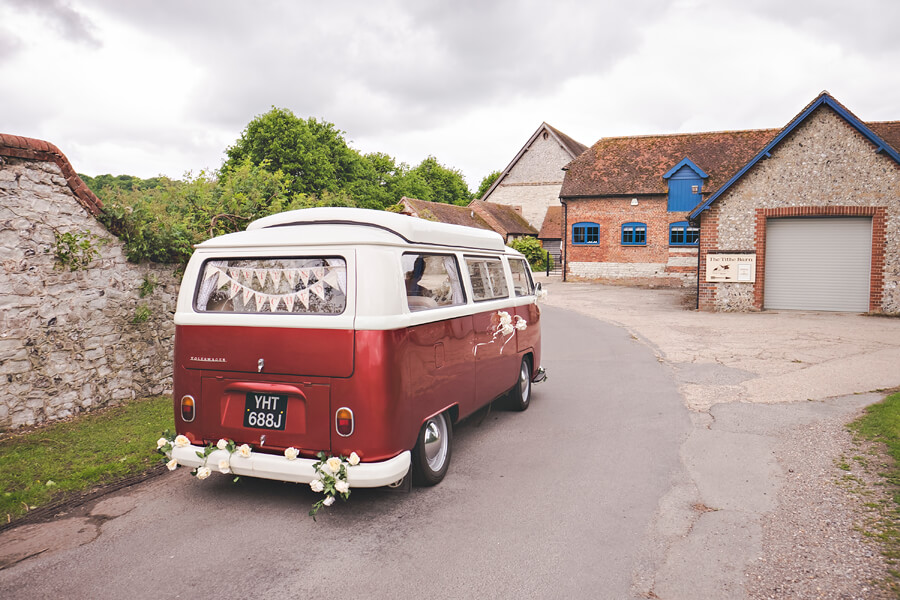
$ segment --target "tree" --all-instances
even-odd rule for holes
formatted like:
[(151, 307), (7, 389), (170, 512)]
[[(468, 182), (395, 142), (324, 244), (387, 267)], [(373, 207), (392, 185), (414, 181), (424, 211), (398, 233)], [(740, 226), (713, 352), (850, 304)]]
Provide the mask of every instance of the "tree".
[(320, 196), (325, 192), (337, 193), (343, 191), (365, 166), (359, 164), (362, 160), (359, 154), (348, 146), (343, 137), (343, 132), (330, 123), (310, 118), (305, 120), (297, 117), (288, 109), (273, 107), (270, 111), (255, 118), (249, 123), (236, 143), (225, 151), (228, 157), (221, 170), (228, 173), (248, 158), (253, 165), (262, 166), (271, 172), (281, 171), (285, 177), (291, 192)]
[(482, 199), (487, 191), (494, 183), (499, 177), (501, 173), (500, 171), (494, 171), (484, 177), (481, 182), (478, 189), (474, 195), (475, 199)]
[(430, 156), (410, 171), (402, 185), (407, 190), (416, 190), (412, 194), (406, 193), (405, 195), (427, 201), (451, 204), (466, 205), (471, 201), (472, 195), (460, 171), (442, 166), (435, 157)]

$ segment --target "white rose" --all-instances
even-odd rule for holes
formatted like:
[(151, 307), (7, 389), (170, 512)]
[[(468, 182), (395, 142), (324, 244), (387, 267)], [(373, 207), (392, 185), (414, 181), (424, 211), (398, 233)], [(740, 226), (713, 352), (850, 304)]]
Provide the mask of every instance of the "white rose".
[(300, 452), (294, 447), (288, 447), (284, 452), (285, 457), (289, 460), (295, 460)]
[(216, 445), (219, 450), (224, 450), (227, 448), (228, 444), (227, 440), (223, 439), (219, 439)]
[(199, 467), (196, 474), (197, 479), (201, 480), (205, 479), (210, 476), (211, 470), (207, 467)]
[(245, 458), (249, 458), (251, 454), (251, 447), (247, 444), (243, 444), (238, 448), (238, 452), (240, 456)]
[(350, 487), (348, 482), (340, 480), (335, 483), (335, 487), (336, 491), (343, 494), (349, 492)]
[(516, 320), (515, 328), (518, 330), (525, 330), (527, 327), (527, 321), (521, 317), (517, 317), (517, 322)]
[(224, 458), (224, 460), (219, 461), (218, 467), (221, 474), (227, 474), (231, 472), (230, 468), (230, 464), (228, 460)]
[(328, 497), (324, 499), (323, 504), (325, 506), (331, 506), (334, 502), (335, 500), (334, 496), (328, 496)]
[(507, 311), (503, 311), (498, 312), (500, 320), (500, 325), (504, 327), (509, 326), (512, 322), (512, 318)]
[(157, 440), (157, 449), (159, 449), (166, 445), (168, 442), (167, 438), (162, 437)]
[(335, 474), (339, 472), (342, 462), (340, 458), (336, 457), (330, 457), (326, 462), (327, 465), (331, 472)]
[(356, 452), (352, 452), (349, 457), (348, 461), (351, 466), (355, 466), (359, 464), (360, 462), (360, 458), (357, 454)]
[(507, 336), (513, 333), (515, 329), (514, 328), (511, 324), (507, 324), (502, 326), (500, 331), (502, 336)]
[(324, 484), (320, 479), (315, 479), (310, 482), (310, 487), (312, 491), (318, 493), (324, 491)]
[(178, 435), (174, 441), (175, 446), (180, 447), (185, 447), (190, 445), (190, 440), (186, 436), (182, 435)]
[(171, 471), (175, 470), (178, 466), (177, 460), (173, 459), (166, 463), (167, 468)]

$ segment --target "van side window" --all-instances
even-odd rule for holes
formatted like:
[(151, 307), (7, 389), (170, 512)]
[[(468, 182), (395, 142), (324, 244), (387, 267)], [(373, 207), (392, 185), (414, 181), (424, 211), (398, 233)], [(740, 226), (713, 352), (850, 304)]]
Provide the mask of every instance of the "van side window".
[(466, 300), (460, 281), (459, 271), (456, 259), (453, 255), (423, 254), (406, 253), (402, 257), (402, 261), (408, 306), (411, 311), (417, 311), (441, 307), (465, 304)]
[(534, 286), (532, 281), (530, 269), (526, 261), (522, 259), (510, 258), (509, 263), (512, 275), (514, 292), (516, 297), (534, 295)]
[(466, 257), (466, 263), (473, 288), (474, 300), (478, 301), (509, 297), (509, 293), (506, 279), (501, 261), (497, 259), (478, 257)]
[(194, 310), (200, 312), (271, 313), (316, 314), (337, 315), (344, 311), (346, 304), (347, 280), (345, 259), (337, 257), (300, 257), (294, 258), (259, 258), (239, 260), (209, 260), (202, 266)]

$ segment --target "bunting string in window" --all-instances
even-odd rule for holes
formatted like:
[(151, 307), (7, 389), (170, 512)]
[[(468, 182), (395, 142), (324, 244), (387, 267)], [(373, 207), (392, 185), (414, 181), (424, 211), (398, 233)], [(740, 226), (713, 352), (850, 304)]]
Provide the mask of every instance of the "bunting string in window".
[[(217, 289), (227, 288), (228, 298), (240, 297), (244, 305), (258, 311), (267, 304), (272, 312), (276, 312), (282, 303), (288, 312), (293, 312), (294, 305), (299, 301), (305, 309), (309, 309), (310, 293), (325, 301), (328, 289), (336, 289), (340, 292), (344, 291), (341, 282), (341, 276), (339, 272), (344, 267), (320, 267), (289, 269), (274, 269), (226, 268), (210, 267), (207, 278), (216, 277)], [(258, 281), (261, 286), (265, 286), (267, 279), (271, 281), (276, 290), (283, 279), (292, 288), (296, 288), (298, 283), (302, 284), (301, 288), (286, 294), (270, 294), (254, 289), (254, 280)]]

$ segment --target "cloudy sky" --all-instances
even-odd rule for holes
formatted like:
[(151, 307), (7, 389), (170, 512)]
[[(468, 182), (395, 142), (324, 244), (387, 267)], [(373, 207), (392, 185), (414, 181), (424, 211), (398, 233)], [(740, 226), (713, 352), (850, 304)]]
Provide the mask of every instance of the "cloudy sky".
[(431, 154), (445, 165), (461, 170), (473, 190), (488, 172), (503, 169), (544, 120), (587, 146), (606, 136), (782, 127), (824, 88), (865, 121), (900, 120), (900, 0), (630, 0), (623, 2), (500, 0), (337, 0), (333, 2), (218, 0), (0, 0), (0, 131), (54, 142), (83, 174), (181, 175), (218, 166), (249, 120), (275, 106), (334, 123), (358, 151), (382, 151), (413, 166)]

